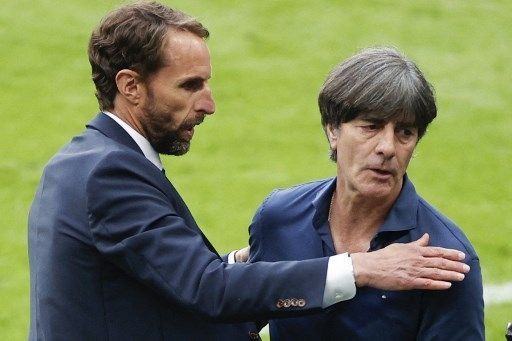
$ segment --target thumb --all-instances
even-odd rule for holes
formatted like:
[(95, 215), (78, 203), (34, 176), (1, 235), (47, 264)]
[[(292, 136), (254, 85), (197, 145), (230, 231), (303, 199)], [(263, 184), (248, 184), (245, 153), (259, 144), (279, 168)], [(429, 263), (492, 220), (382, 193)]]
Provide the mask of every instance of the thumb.
[(426, 246), (428, 245), (429, 237), (428, 233), (424, 233), (422, 237), (417, 240), (413, 242), (410, 243), (413, 244), (420, 246)]

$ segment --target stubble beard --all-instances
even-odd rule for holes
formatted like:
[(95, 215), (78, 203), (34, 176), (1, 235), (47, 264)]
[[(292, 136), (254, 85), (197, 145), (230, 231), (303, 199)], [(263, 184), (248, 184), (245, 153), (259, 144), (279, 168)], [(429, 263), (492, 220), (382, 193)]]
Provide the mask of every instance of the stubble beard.
[(161, 154), (178, 156), (186, 154), (190, 148), (190, 142), (181, 139), (178, 134), (178, 130), (168, 132), (168, 133), (158, 138), (153, 139), (153, 141), (149, 140), (151, 144), (157, 153)]
[(175, 129), (166, 128), (169, 122), (169, 114), (164, 112), (159, 112), (154, 105), (150, 105), (144, 109), (145, 113), (144, 128), (147, 139), (157, 153), (161, 154), (178, 156), (183, 155), (189, 151), (190, 147), (190, 141), (182, 139), (179, 134), (181, 130), (193, 123), (186, 119)]

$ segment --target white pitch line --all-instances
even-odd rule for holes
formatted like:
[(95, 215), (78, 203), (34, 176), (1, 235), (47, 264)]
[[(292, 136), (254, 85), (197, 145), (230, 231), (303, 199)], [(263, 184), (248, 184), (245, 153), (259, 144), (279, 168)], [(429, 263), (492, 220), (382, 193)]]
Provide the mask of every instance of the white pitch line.
[(496, 304), (507, 303), (512, 302), (512, 282), (507, 282), (499, 284), (492, 284), (484, 285), (484, 301), (486, 305), (491, 305)]

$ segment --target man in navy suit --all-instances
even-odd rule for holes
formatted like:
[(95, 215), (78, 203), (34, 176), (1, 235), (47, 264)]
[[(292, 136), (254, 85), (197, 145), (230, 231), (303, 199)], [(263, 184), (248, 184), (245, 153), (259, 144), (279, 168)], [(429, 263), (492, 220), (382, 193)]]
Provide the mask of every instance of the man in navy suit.
[[(357, 263), (342, 255), (297, 262), (231, 263), (219, 255), (200, 230), (179, 194), (163, 173), (159, 154), (182, 155), (188, 151), (195, 127), (216, 110), (208, 82), (211, 76), (210, 56), (205, 40), (209, 33), (199, 22), (185, 14), (154, 2), (142, 2), (124, 6), (110, 13), (93, 33), (89, 45), (89, 58), (101, 112), (87, 126), (85, 131), (76, 137), (53, 157), (45, 168), (29, 215), (29, 252), (31, 283), (31, 305), (30, 340), (238, 340), (258, 338), (256, 326), (250, 320), (298, 315), (318, 311), (355, 295), (355, 285), (371, 284), (381, 288), (410, 289), (421, 288), (446, 289), (452, 281), (461, 281), (468, 269), (462, 264), (463, 252), (426, 246), (425, 239), (384, 249), (374, 257), (362, 257)], [(391, 271), (380, 277), (374, 267)], [(398, 260), (404, 260), (400, 271), (393, 271)]]
[(362, 51), (335, 67), (327, 78), (318, 97), (322, 123), (329, 142), (332, 160), (336, 162), (337, 176), (272, 192), (255, 215), (251, 228), (251, 261), (265, 261), (302, 260), (349, 253), (355, 263), (360, 256), (376, 253), (392, 243), (406, 243), (428, 234), (432, 245), (461, 250), (468, 255), (466, 260), (471, 268), (464, 281), (455, 284), (447, 291), (398, 291), (387, 288), (360, 288), (356, 297), (337, 304), (324, 311), (306, 316), (281, 319), (269, 322), (272, 340), (484, 340), (482, 281), (478, 256), (463, 232), (452, 222), (420, 197), (406, 174), (406, 170), (418, 142), (437, 113), (433, 91), (417, 66), (394, 49), (377, 48)]

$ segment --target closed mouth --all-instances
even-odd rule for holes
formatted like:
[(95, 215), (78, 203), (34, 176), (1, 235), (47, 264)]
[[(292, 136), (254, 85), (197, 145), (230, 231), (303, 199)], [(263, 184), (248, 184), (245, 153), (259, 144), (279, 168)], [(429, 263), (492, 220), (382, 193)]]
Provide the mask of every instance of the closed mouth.
[(369, 169), (375, 172), (380, 175), (391, 175), (395, 174), (391, 171), (377, 168), (371, 168)]

